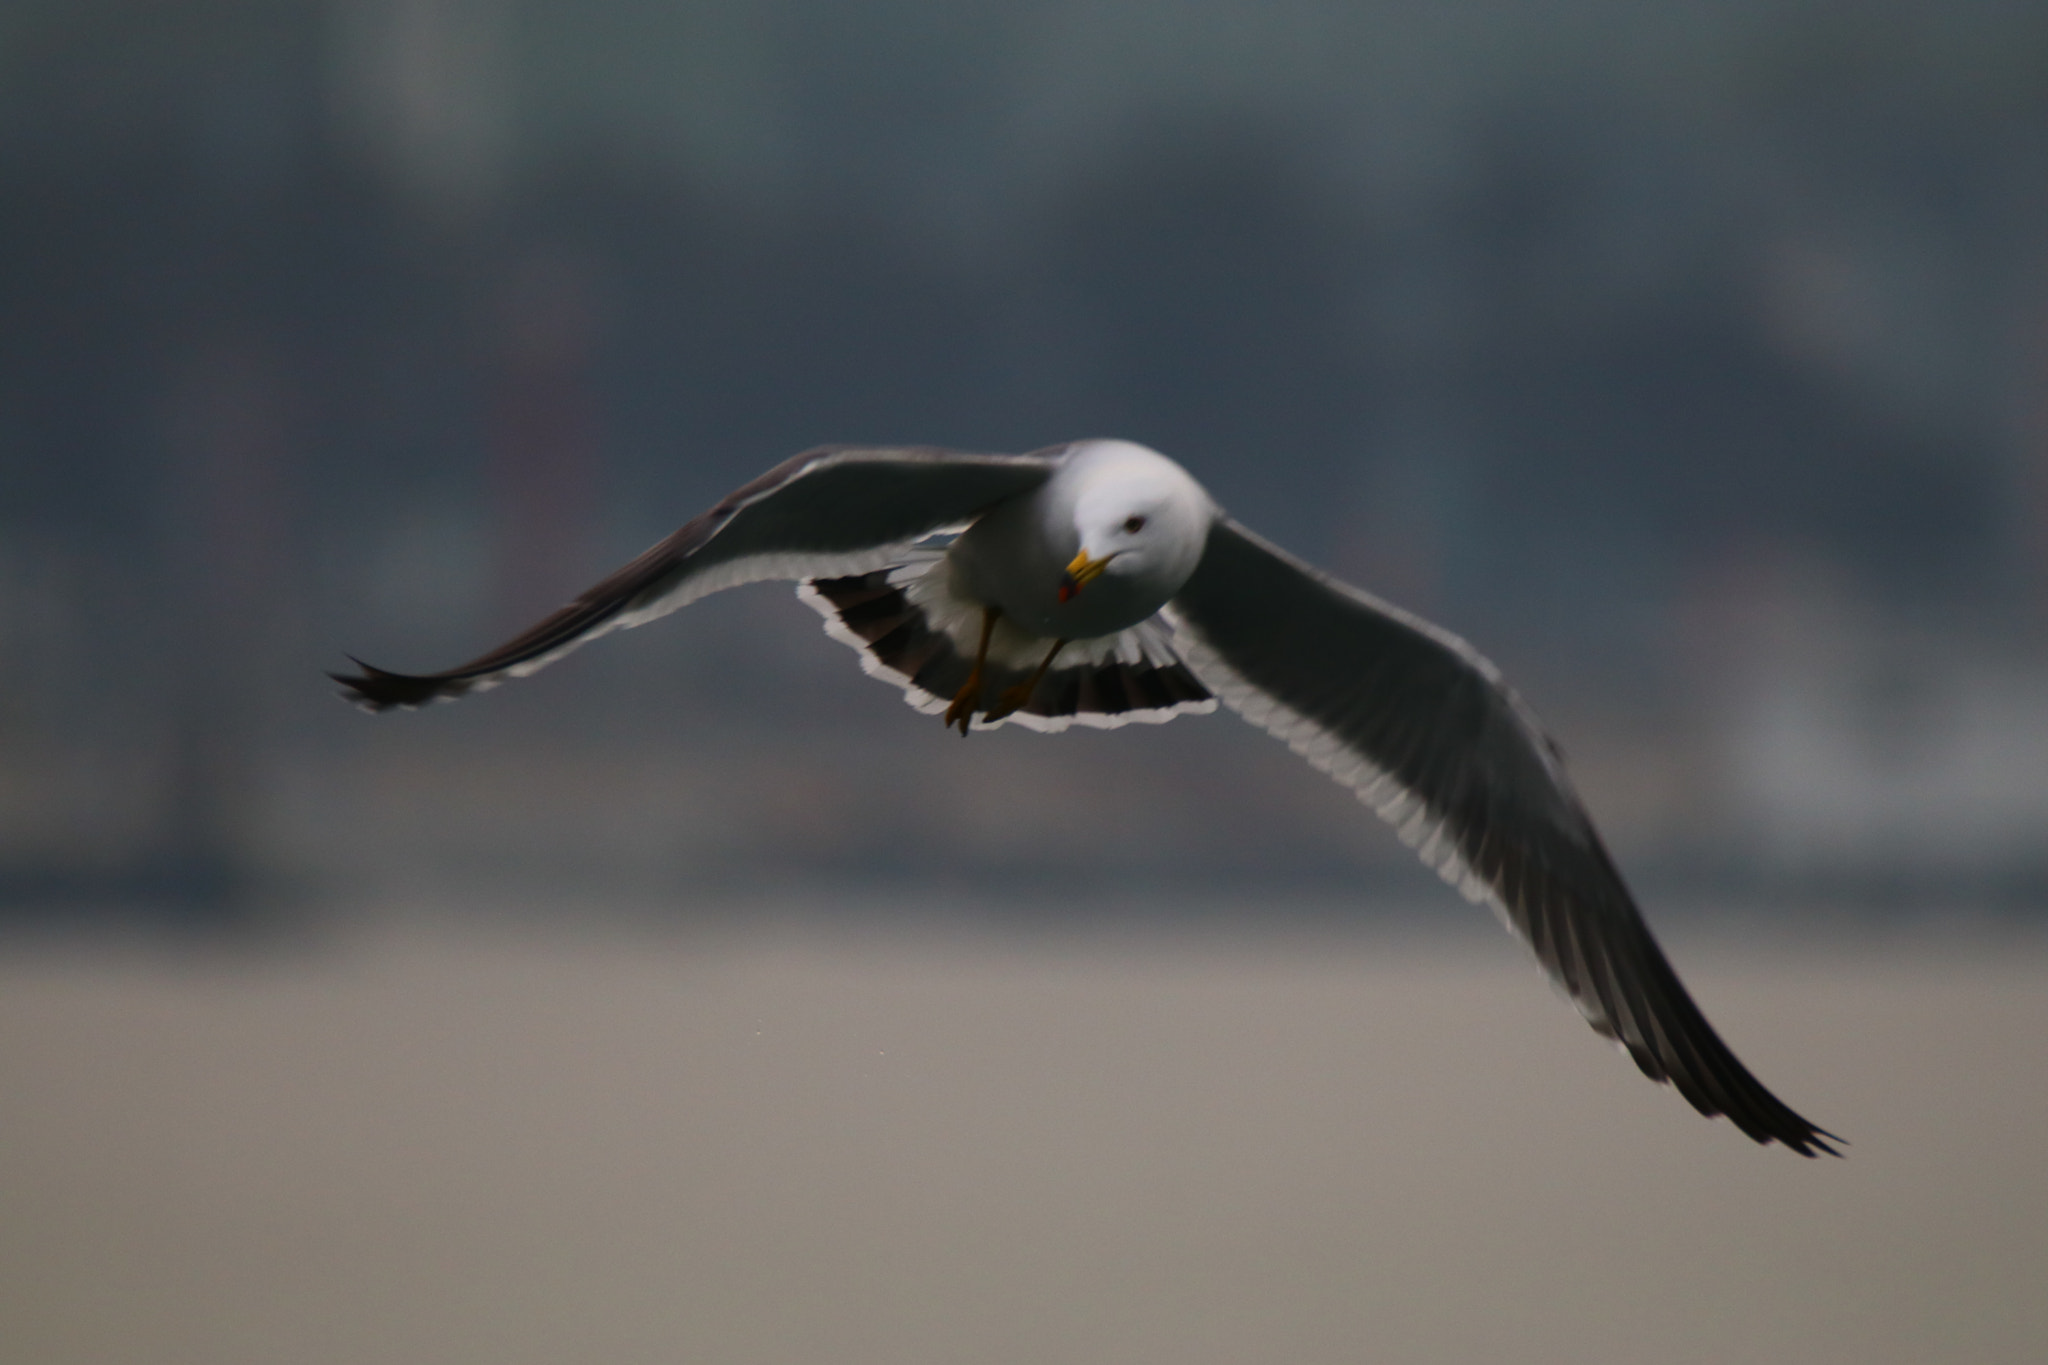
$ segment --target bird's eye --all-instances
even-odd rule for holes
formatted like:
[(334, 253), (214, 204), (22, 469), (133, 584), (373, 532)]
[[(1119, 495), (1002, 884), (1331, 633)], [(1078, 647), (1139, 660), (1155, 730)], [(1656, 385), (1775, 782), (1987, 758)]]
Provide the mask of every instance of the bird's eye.
[(1123, 524), (1123, 530), (1127, 533), (1134, 534), (1142, 530), (1146, 523), (1146, 518), (1141, 515), (1134, 515), (1127, 518)]

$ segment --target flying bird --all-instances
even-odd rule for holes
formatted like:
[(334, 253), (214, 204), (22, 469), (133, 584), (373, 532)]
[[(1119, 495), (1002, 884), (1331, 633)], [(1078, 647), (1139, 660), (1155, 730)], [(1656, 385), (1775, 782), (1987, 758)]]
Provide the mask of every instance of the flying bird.
[(1724, 1115), (1750, 1138), (1813, 1157), (1841, 1140), (1784, 1105), (1749, 1072), (1711, 1027), (1664, 956), (1567, 777), (1558, 747), (1492, 664), (1459, 637), (1315, 569), (1234, 522), (1184, 469), (1164, 455), (1125, 440), (1084, 440), (1022, 455), (975, 454), (930, 447), (820, 447), (755, 479), (515, 639), (460, 667), (414, 676), (367, 666), (336, 678), (348, 699), (374, 712), (461, 697), (534, 672), (601, 634), (650, 621), (721, 589), (761, 580), (794, 580), (831, 635), (859, 651), (863, 668), (962, 735), (1011, 722), (1039, 731), (1156, 723), (1226, 705), (1352, 790), (1467, 899), (1489, 904), (1599, 1032), (1620, 1045), (1650, 1079), (1671, 1084), (1704, 1116)]

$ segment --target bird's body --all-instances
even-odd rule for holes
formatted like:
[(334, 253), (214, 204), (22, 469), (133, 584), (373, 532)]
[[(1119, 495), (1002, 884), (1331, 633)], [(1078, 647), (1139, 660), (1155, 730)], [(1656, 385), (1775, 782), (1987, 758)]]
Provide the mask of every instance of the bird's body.
[(1828, 1135), (1771, 1096), (1716, 1036), (1662, 955), (1565, 775), (1557, 749), (1491, 664), (1456, 637), (1314, 570), (1236, 525), (1177, 463), (1129, 441), (1081, 441), (1024, 456), (973, 455), (927, 448), (826, 448), (795, 458), (751, 483), (516, 639), (468, 664), (439, 674), (402, 675), (371, 668), (340, 680), (351, 699), (374, 711), (456, 697), (532, 672), (609, 629), (640, 624), (723, 587), (765, 579), (795, 579), (834, 637), (860, 650), (865, 670), (902, 686), (908, 702), (967, 731), (1013, 721), (1038, 730), (1160, 721), (1226, 704), (1353, 790), (1466, 897), (1491, 904), (1597, 1029), (1623, 1046), (1649, 1077), (1674, 1084), (1701, 1113), (1726, 1115), (1758, 1142), (1778, 1141), (1805, 1155), (1832, 1150)]

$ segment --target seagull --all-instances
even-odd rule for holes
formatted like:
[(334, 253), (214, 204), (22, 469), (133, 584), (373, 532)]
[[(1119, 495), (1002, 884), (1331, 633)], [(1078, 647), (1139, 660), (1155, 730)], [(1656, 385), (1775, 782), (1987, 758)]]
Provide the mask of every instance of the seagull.
[(1493, 664), (1457, 636), (1315, 569), (1233, 521), (1177, 462), (1137, 443), (1098, 438), (1011, 456), (926, 447), (820, 446), (766, 472), (508, 643), (454, 669), (410, 676), (356, 662), (358, 674), (332, 674), (346, 698), (371, 711), (420, 707), (531, 674), (599, 635), (651, 621), (716, 591), (761, 580), (793, 580), (832, 636), (858, 650), (865, 672), (899, 685), (909, 703), (962, 734), (1010, 723), (1041, 731), (1160, 722), (1226, 705), (1355, 793), (1455, 889), (1492, 909), (1598, 1032), (1622, 1047), (1647, 1077), (1672, 1086), (1704, 1116), (1724, 1115), (1749, 1138), (1815, 1157), (1843, 1140), (1801, 1117), (1761, 1084), (1714, 1031), (1661, 951), (1565, 772), (1561, 751)]

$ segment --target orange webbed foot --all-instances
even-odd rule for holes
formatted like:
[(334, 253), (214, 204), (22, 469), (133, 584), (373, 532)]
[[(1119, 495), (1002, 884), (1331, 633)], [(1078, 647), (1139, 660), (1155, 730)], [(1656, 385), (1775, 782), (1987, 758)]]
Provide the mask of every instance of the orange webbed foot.
[(956, 694), (944, 715), (944, 723), (949, 729), (957, 725), (963, 738), (967, 735), (973, 715), (979, 703), (983, 682), (980, 670), (975, 670)]

